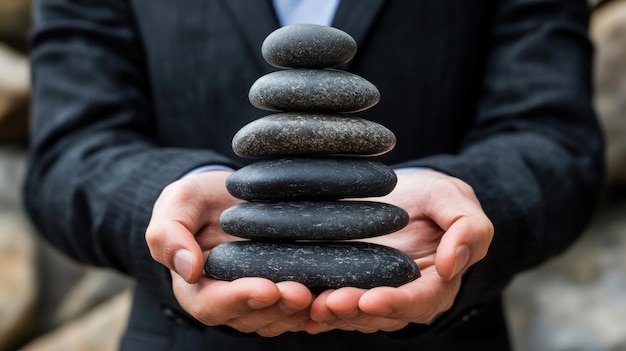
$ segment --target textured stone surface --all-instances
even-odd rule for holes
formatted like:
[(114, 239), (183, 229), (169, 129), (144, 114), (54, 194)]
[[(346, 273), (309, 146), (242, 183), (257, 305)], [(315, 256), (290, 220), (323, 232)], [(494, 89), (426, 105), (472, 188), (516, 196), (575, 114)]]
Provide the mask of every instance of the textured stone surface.
[(257, 108), (274, 111), (301, 111), (324, 112), (357, 112), (368, 108), (376, 104), (380, 98), (380, 93), (374, 85), (363, 78), (348, 72), (330, 69), (298, 69), (272, 72), (259, 78), (251, 87), (249, 93), (249, 100)]
[(223, 243), (211, 250), (205, 265), (206, 272), (214, 278), (224, 280), (233, 280), (243, 277), (263, 277), (275, 282), (286, 281), (298, 281), (311, 288), (336, 288), (349, 286), (363, 288), (370, 288), (378, 286), (399, 286), (420, 277), (419, 270), (412, 259), (402, 252), (389, 247), (367, 243), (333, 243), (329, 242), (319, 243), (280, 243), (245, 241)]
[(346, 33), (336, 28), (313, 24), (296, 24), (277, 29), (266, 37), (262, 45), (261, 52), (267, 62), (277, 67), (322, 68), (335, 66), (349, 61), (356, 53), (357, 45), (354, 39)]
[(233, 138), (232, 147), (235, 153), (242, 157), (271, 157), (282, 156), (335, 154), (372, 156), (382, 154), (389, 151), (395, 146), (396, 140), (395, 135), (387, 128), (377, 123), (356, 117), (308, 113), (282, 113), (272, 115), (253, 121), (238, 131)]
[(392, 191), (397, 181), (397, 177), (392, 169), (379, 162), (361, 159), (325, 158), (286, 158), (284, 159), (269, 159), (256, 162), (240, 169), (227, 178), (226, 186), (231, 195), (244, 200), (327, 200), (385, 195)]
[(408, 224), (409, 216), (403, 209), (386, 203), (359, 201), (342, 201), (338, 202), (249, 202), (241, 203), (224, 211), (219, 219), (224, 232), (244, 238), (259, 240), (343, 240), (365, 238), (382, 235), (397, 231)]

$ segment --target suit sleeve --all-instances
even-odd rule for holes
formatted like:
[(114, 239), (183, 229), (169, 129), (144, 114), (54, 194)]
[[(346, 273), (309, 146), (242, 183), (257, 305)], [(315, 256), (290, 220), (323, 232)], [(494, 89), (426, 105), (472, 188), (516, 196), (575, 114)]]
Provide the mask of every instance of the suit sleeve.
[(31, 127), (31, 152), (23, 194), (26, 207), (38, 229), (51, 243), (81, 262), (113, 268), (135, 278), (161, 301), (176, 306), (168, 271), (150, 257), (144, 236), (154, 202), (164, 187), (195, 167), (205, 164), (218, 164), (235, 167), (229, 160), (209, 150), (180, 149), (160, 147), (153, 138), (153, 115), (141, 41), (136, 33), (132, 16), (126, 2), (110, 0), (90, 1), (56, 0), (35, 1), (31, 57), (33, 77), (33, 105)]
[(590, 81), (592, 49), (587, 37), (588, 9), (586, 1), (524, 0), (499, 0), (490, 39), (491, 43), (475, 124), (466, 135), (459, 154), (439, 155), (401, 165), (430, 167), (464, 180), (473, 187), (486, 213), (495, 225), (495, 236), (486, 258), (465, 273), (463, 285), (453, 308), (435, 324), (446, 325), (500, 294), (516, 273), (531, 268), (560, 253), (579, 236), (591, 218), (604, 182), (603, 140), (592, 106)]

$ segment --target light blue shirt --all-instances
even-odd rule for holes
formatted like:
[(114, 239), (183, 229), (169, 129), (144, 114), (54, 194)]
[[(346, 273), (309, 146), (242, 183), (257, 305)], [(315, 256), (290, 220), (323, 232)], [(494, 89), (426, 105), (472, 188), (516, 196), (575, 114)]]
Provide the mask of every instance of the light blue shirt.
[(273, 0), (273, 5), (280, 25), (283, 26), (294, 24), (307, 23), (317, 24), (330, 26), (334, 17), (340, 0)]

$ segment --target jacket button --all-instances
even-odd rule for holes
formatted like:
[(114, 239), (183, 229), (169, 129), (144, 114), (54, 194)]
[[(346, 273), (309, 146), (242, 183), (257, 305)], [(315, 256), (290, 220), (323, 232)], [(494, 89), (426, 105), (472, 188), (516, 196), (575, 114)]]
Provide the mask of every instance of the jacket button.
[(462, 321), (465, 322), (466, 322), (473, 317), (479, 313), (478, 309), (471, 309), (469, 312), (464, 315), (463, 314)]
[(162, 308), (162, 312), (165, 316), (167, 318), (172, 321), (177, 325), (186, 325), (186, 322), (179, 314), (169, 307), (163, 306)]

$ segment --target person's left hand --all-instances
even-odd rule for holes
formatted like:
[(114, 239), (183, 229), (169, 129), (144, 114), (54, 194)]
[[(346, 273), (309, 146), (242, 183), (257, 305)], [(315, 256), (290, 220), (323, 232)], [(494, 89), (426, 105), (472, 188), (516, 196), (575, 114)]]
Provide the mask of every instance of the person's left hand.
[(379, 287), (367, 290), (349, 287), (324, 291), (313, 302), (310, 309), (311, 319), (306, 324), (307, 332), (314, 334), (334, 329), (355, 330), (367, 333), (379, 331), (393, 331), (401, 329), (409, 323), (426, 323), (451, 307), (460, 288), (462, 272), (467, 268), (484, 257), (493, 237), (493, 225), (484, 213), (471, 187), (461, 180), (435, 171), (425, 170), (398, 175), (398, 184), (392, 193), (386, 196), (369, 200), (391, 203), (405, 209), (410, 214), (410, 223), (398, 232), (367, 240), (372, 242), (394, 247), (406, 253), (414, 259), (421, 271), (421, 277), (399, 287)]

